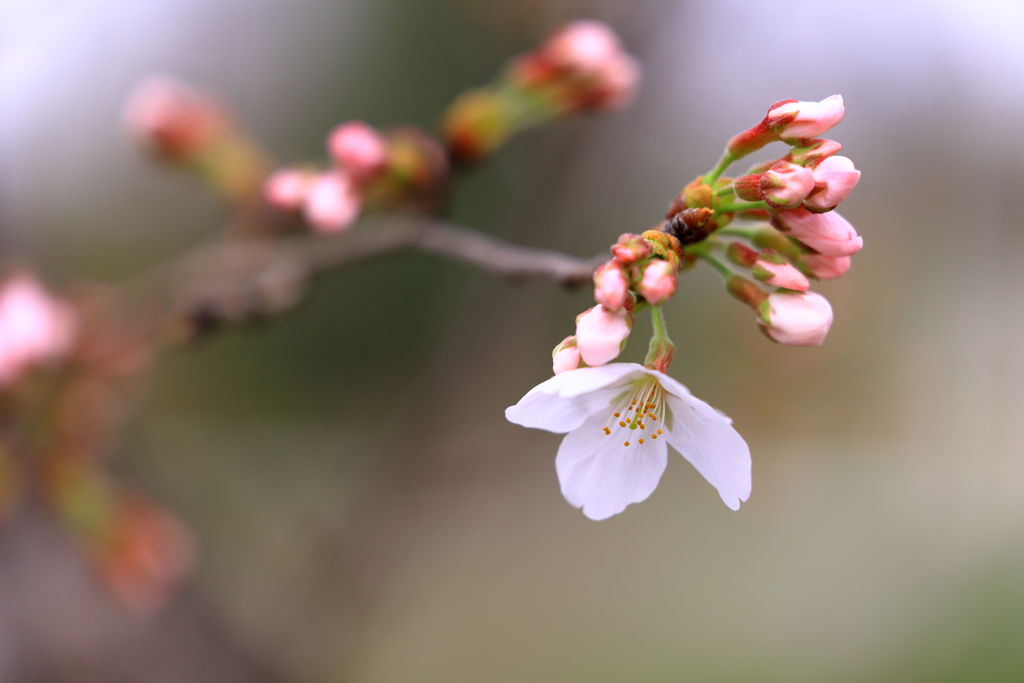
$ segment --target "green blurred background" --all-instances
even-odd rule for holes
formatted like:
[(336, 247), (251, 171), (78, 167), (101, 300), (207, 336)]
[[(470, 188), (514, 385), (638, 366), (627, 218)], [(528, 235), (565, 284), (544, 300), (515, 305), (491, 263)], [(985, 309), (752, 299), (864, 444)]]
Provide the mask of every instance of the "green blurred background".
[[(119, 281), (217, 233), (223, 210), (194, 183), (149, 166), (118, 127), (121, 101), (150, 72), (167, 72), (219, 92), (281, 161), (321, 158), (325, 133), (343, 119), (428, 126), (459, 90), (488, 81), (510, 55), (531, 47), (563, 20), (590, 16), (611, 22), (646, 68), (636, 104), (620, 113), (565, 122), (517, 139), (466, 183), (455, 205), (456, 220), (510, 240), (586, 256), (603, 250), (620, 233), (648, 228), (683, 184), (712, 165), (729, 136), (755, 123), (774, 100), (845, 95), (847, 118), (833, 133), (864, 175), (842, 211), (866, 239), (849, 275), (820, 286), (837, 318), (825, 347), (805, 350), (770, 344), (707, 267), (686, 275), (665, 313), (679, 352), (671, 373), (733, 418), (755, 458), (753, 497), (735, 514), (684, 460), (675, 456), (652, 499), (606, 522), (592, 523), (561, 499), (552, 462), (560, 437), (507, 424), (502, 410), (550, 373), (549, 353), (592, 299), (540, 281), (515, 284), (429, 256), (409, 253), (327, 274), (302, 306), (270, 324), (231, 331), (164, 356), (113, 464), (186, 519), (201, 542), (199, 573), (166, 613), (140, 623), (110, 603), (52, 521), (27, 511), (0, 531), (0, 681), (593, 682), (1024, 681), (1024, 268), (1024, 4), (999, 0), (831, 3), (520, 0), (0, 0), (0, 252), (36, 264), (54, 281)], [(640, 360), (648, 323), (642, 322), (625, 357)]]

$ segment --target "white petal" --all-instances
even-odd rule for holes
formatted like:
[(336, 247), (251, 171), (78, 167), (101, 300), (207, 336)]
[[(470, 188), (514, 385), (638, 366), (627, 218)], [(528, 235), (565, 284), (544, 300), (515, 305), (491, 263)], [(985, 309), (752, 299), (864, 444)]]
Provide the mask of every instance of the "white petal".
[[(667, 447), (664, 440), (650, 441), (641, 446), (637, 441), (626, 448), (617, 435), (607, 436), (602, 429), (609, 415), (601, 413), (593, 416), (564, 438), (556, 456), (556, 467), (563, 495), (574, 507), (582, 507), (584, 515), (595, 520), (605, 519), (621, 512), (630, 504), (643, 501), (654, 491), (667, 464)], [(638, 430), (635, 434), (638, 441), (641, 435)]]
[(666, 429), (667, 442), (681, 453), (718, 491), (725, 504), (733, 510), (739, 509), (740, 502), (748, 500), (751, 490), (751, 461), (749, 448), (741, 436), (731, 425), (731, 420), (713, 409), (707, 404), (692, 396), (680, 397), (669, 395), (667, 399), (672, 418)]
[(608, 407), (622, 392), (623, 388), (645, 372), (643, 366), (631, 363), (614, 363), (597, 367), (582, 368), (561, 373), (538, 385), (525, 395), (517, 404), (506, 409), (505, 414), (509, 421), (526, 427), (543, 429), (557, 433), (569, 432), (576, 428), (593, 413)]

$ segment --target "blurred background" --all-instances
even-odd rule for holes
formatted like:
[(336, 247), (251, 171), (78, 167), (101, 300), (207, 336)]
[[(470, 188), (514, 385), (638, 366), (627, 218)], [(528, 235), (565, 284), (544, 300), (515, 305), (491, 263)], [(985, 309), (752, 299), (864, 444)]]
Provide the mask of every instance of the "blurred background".
[[(0, 255), (36, 265), (52, 283), (119, 282), (220, 231), (224, 209), (197, 184), (147, 164), (119, 128), (121, 102), (151, 72), (168, 73), (219, 93), (281, 162), (322, 158), (324, 134), (342, 119), (432, 126), (447, 103), (464, 88), (488, 82), (510, 55), (530, 48), (565, 19), (593, 16), (614, 25), (646, 70), (635, 105), (621, 112), (563, 122), (517, 138), (467, 182), (456, 200), (454, 219), (508, 240), (589, 257), (622, 233), (647, 229), (684, 184), (713, 164), (729, 136), (758, 122), (772, 101), (844, 95), (847, 119), (831, 133), (864, 176), (843, 210), (867, 243), (847, 277), (819, 285), (837, 317), (826, 345), (812, 350), (770, 344), (706, 266), (687, 274), (665, 314), (679, 352), (671, 374), (732, 418), (754, 453), (753, 497), (735, 514), (683, 459), (674, 455), (655, 495), (607, 522), (593, 523), (562, 500), (552, 464), (560, 436), (509, 425), (502, 410), (550, 374), (549, 353), (592, 299), (541, 280), (517, 284), (415, 252), (356, 265), (322, 277), (303, 305), (269, 324), (226, 331), (200, 344), (164, 353), (112, 464), (191, 525), (200, 546), (198, 572), (164, 613), (141, 621), (110, 600), (54, 520), (30, 506), (0, 528), (0, 682), (313, 682), (1024, 681), (1024, 230), (1024, 5), (999, 0), (847, 3), (649, 0), (643, 3), (570, 0), (0, 0)], [(640, 324), (624, 359), (642, 360), (647, 322)]]

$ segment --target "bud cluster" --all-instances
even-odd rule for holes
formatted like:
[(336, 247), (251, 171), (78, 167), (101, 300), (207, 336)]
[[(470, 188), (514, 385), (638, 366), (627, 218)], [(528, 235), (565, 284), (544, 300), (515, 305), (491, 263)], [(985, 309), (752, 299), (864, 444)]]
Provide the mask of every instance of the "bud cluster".
[(444, 137), (454, 159), (464, 163), (475, 160), (494, 152), (513, 134), (544, 122), (575, 113), (616, 109), (626, 105), (634, 98), (642, 70), (636, 60), (626, 52), (614, 31), (604, 23), (592, 20), (579, 20), (565, 25), (534, 50), (514, 58), (494, 84), (465, 93), (456, 100), (444, 115), (442, 125)]
[(314, 231), (326, 234), (344, 231), (351, 226), (368, 205), (394, 206), (426, 195), (441, 184), (447, 176), (448, 170), (444, 152), (435, 140), (414, 128), (399, 128), (381, 132), (360, 121), (349, 121), (336, 126), (327, 137), (326, 147), (331, 164), (325, 170), (312, 167), (286, 167), (273, 172), (264, 183), (264, 198), (272, 206), (283, 211), (300, 214)]

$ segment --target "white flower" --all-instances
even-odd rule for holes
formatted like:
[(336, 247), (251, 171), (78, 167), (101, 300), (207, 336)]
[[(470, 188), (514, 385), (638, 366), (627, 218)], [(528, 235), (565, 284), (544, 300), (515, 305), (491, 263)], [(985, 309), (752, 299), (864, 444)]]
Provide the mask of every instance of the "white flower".
[(563, 496), (575, 507), (581, 507), (588, 518), (600, 520), (622, 512), (629, 504), (641, 502), (653, 492), (667, 464), (668, 445), (681, 453), (718, 491), (725, 504), (735, 511), (749, 496), (751, 488), (751, 460), (748, 446), (731, 424), (731, 420), (691, 394), (686, 387), (665, 374), (634, 363), (615, 363), (602, 366), (582, 368), (562, 373), (538, 385), (506, 411), (506, 418), (515, 424), (566, 434), (556, 455), (556, 468)]

